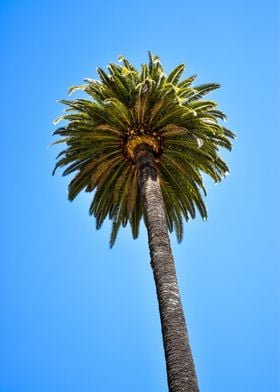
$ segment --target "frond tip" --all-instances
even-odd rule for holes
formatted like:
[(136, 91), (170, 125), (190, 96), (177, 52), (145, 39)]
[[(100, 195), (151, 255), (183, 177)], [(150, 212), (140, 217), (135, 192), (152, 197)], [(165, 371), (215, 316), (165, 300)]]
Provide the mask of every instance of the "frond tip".
[(58, 145), (62, 143), (64, 147), (58, 155), (53, 175), (58, 168), (62, 168), (64, 176), (73, 175), (68, 188), (68, 196), (71, 201), (83, 191), (94, 192), (89, 212), (96, 219), (96, 229), (100, 228), (107, 217), (112, 221), (112, 229), (110, 247), (114, 244), (120, 227), (130, 224), (133, 238), (137, 238), (140, 222), (143, 216), (143, 208), (138, 181), (139, 169), (135, 157), (138, 147), (145, 146), (152, 151), (163, 196), (167, 225), (170, 232), (175, 231), (179, 242), (183, 236), (183, 222), (195, 217), (198, 211), (204, 221), (207, 217), (207, 211), (204, 202), (206, 191), (203, 181), (203, 172), (211, 177), (215, 182), (219, 182), (229, 173), (229, 169), (219, 154), (220, 148), (231, 149), (235, 134), (220, 123), (226, 120), (226, 116), (218, 107), (217, 103), (203, 97), (221, 86), (216, 82), (193, 86), (197, 74), (184, 79), (185, 64), (180, 64), (167, 75), (164, 71), (159, 57), (149, 52), (149, 61), (138, 70), (123, 56), (119, 56), (118, 63), (110, 63), (106, 71), (97, 67), (98, 80), (87, 78), (85, 84), (72, 86), (68, 91), (69, 95), (78, 91), (86, 94), (86, 99), (65, 99), (60, 101), (66, 108), (63, 114), (56, 119), (54, 123), (64, 122), (52, 134), (60, 138), (51, 145)]

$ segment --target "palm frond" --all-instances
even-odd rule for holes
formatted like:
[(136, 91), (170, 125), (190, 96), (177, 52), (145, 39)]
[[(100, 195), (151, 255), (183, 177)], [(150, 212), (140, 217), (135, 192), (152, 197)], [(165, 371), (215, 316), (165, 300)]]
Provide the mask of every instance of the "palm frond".
[(180, 64), (169, 74), (166, 80), (167, 83), (172, 83), (176, 85), (178, 82), (185, 69), (185, 65), (184, 64)]

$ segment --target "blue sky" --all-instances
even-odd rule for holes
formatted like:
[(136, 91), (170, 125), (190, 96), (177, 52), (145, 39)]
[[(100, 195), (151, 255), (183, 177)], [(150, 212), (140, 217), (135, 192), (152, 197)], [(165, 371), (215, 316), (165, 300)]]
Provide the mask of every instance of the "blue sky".
[(232, 153), (221, 152), (231, 167), (231, 175), (216, 187), (207, 179), (209, 220), (205, 223), (198, 219), (185, 225), (184, 241), (179, 246), (173, 236), (172, 241), (178, 276), (201, 392), (275, 392), (280, 389), (279, 326), (279, 122), (279, 10), (275, 1), (200, 1), (109, 1), (105, 3), (88, 1), (10, 1), (1, 1), (0, 12), (2, 161), (0, 296), (0, 392), (48, 392), (167, 391), (159, 318), (144, 226), (137, 241), (132, 241), (129, 228), (122, 230), (114, 248), (108, 249), (110, 224), (106, 223), (98, 233), (88, 211), (90, 195), (81, 195), (73, 204), (67, 201), (67, 178), (51, 174), (58, 148), (49, 149), (54, 118), (61, 114), (62, 106), (55, 101), (66, 97), (68, 87), (82, 82), (85, 77), (96, 77), (95, 68), (117, 60), (118, 54), (125, 54), (136, 66), (146, 61), (148, 49), (159, 55), (167, 72), (180, 63), (187, 63), (186, 75), (199, 73), (199, 82), (219, 82), (223, 87), (212, 96), (229, 116), (227, 125), (239, 134)]

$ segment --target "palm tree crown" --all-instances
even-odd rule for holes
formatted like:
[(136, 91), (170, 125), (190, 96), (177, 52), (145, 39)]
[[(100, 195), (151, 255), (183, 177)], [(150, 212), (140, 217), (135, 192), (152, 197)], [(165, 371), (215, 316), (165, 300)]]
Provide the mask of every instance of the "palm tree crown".
[(182, 240), (183, 228), (183, 219), (195, 218), (196, 208), (203, 218), (207, 219), (207, 213), (202, 194), (206, 195), (201, 172), (207, 173), (217, 183), (229, 172), (228, 167), (218, 154), (220, 146), (230, 149), (233, 133), (219, 123), (219, 119), (224, 120), (225, 116), (217, 107), (215, 101), (201, 99), (208, 93), (220, 87), (215, 83), (205, 84), (193, 87), (192, 83), (196, 79), (196, 75), (180, 80), (185, 68), (183, 64), (177, 66), (169, 75), (165, 74), (158, 57), (149, 53), (149, 64), (142, 64), (140, 72), (126, 59), (120, 55), (120, 64), (109, 63), (107, 74), (101, 67), (97, 69), (100, 80), (86, 79), (84, 85), (70, 87), (69, 94), (80, 89), (87, 93), (89, 99), (61, 100), (63, 104), (67, 105), (66, 112), (55, 121), (66, 120), (68, 124), (57, 129), (53, 134), (62, 136), (56, 143), (66, 143), (66, 147), (59, 155), (54, 171), (59, 167), (66, 167), (62, 175), (75, 174), (69, 185), (69, 199), (72, 200), (83, 190), (90, 192), (95, 190), (89, 213), (96, 217), (96, 227), (100, 228), (105, 218), (109, 217), (113, 223), (110, 244), (113, 245), (119, 228), (130, 223), (133, 237), (137, 237), (143, 212), (138, 180), (138, 167), (135, 160), (136, 150), (144, 144), (152, 151), (162, 192), (168, 228), (170, 232), (175, 229), (178, 240)]

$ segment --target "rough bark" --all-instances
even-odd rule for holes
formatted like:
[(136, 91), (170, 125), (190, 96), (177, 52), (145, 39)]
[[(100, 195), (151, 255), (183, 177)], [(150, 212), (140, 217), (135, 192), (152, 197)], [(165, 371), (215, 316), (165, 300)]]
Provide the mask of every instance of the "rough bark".
[(162, 331), (166, 363), (169, 392), (199, 392), (198, 384), (188, 337), (185, 319), (179, 293), (174, 262), (172, 254), (166, 221), (164, 205), (162, 194), (157, 174), (155, 161), (151, 150), (147, 145), (138, 147), (136, 155), (136, 163), (138, 167), (139, 177), (139, 186), (143, 202), (145, 223), (147, 227), (151, 260), (151, 266), (153, 271), (158, 300)]

